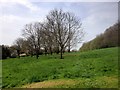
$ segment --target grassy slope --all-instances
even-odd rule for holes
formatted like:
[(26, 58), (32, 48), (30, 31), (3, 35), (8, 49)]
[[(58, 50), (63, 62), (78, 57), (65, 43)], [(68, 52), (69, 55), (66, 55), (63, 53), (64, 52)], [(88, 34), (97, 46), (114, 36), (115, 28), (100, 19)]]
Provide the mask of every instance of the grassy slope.
[[(118, 73), (118, 51), (117, 53), (118, 48), (108, 48), (106, 49), (101, 49), (92, 51), (84, 52), (68, 53), (64, 54), (64, 59), (60, 60), (58, 55), (56, 55), (50, 56), (52, 55), (44, 56), (44, 55), (39, 58), (38, 60), (33, 57), (24, 57), (20, 59), (15, 58), (2, 61), (3, 68), (2, 66), (3, 72), (3, 88), (18, 87), (20, 87), (25, 84), (29, 84), (35, 82), (40, 82), (38, 85), (38, 86), (33, 85), (32, 87), (77, 87), (83, 88), (92, 87), (103, 87), (105, 88), (110, 87), (110, 88), (114, 87), (118, 87), (118, 81), (117, 77)], [(50, 81), (55, 83), (57, 81), (56, 80), (64, 82), (66, 81), (67, 83), (54, 84), (46, 86), (47, 83), (51, 82)], [(30, 85), (25, 85), (26, 87), (30, 87)], [(45, 82), (41, 82), (44, 81), (46, 81)], [(44, 84), (43, 83), (47, 82)]]

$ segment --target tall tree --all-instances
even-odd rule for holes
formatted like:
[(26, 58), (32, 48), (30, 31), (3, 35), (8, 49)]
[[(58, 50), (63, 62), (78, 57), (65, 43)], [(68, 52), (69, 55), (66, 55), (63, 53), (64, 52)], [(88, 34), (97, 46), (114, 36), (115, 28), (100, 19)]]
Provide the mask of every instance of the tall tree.
[[(77, 40), (80, 41), (80, 40), (78, 40), (78, 36), (79, 38), (80, 39), (84, 36), (82, 35), (83, 33), (81, 30), (80, 32), (81, 24), (78, 19), (77, 21), (74, 16), (74, 19), (73, 16), (69, 13), (64, 12), (60, 9), (61, 10), (54, 9), (56, 10), (52, 10), (47, 17), (47, 19), (49, 23), (49, 24), (52, 28), (53, 30), (53, 34), (57, 43), (59, 44), (60, 48), (61, 57), (60, 57), (62, 60), (63, 56), (62, 58), (63, 51), (68, 45), (69, 42), (69, 48), (70, 46), (70, 42), (74, 41), (78, 41)], [(73, 42), (76, 43), (78, 42)], [(77, 33), (76, 31), (77, 29)]]
[(40, 45), (41, 35), (41, 23), (37, 22), (36, 23), (32, 24), (34, 23), (26, 24), (26, 25), (24, 29), (23, 30), (23, 36), (29, 40), (31, 45), (31, 47), (32, 45), (34, 50), (35, 50), (36, 57), (38, 60), (40, 49), (40, 47), (41, 43)]
[(55, 40), (53, 32), (54, 32), (52, 27), (51, 26), (49, 22), (45, 22), (43, 25), (43, 29), (42, 33), (43, 31), (42, 37), (47, 47), (50, 54), (52, 55), (53, 51), (54, 45)]
[(82, 40), (84, 33), (81, 27), (82, 24), (79, 18), (76, 18), (78, 17), (73, 14), (74, 13), (67, 12), (66, 14), (67, 22), (67, 26), (68, 24), (67, 28), (69, 32), (68, 35), (69, 33), (68, 47), (68, 52), (70, 52), (70, 50), (73, 46), (74, 47), (75, 44), (80, 42)]

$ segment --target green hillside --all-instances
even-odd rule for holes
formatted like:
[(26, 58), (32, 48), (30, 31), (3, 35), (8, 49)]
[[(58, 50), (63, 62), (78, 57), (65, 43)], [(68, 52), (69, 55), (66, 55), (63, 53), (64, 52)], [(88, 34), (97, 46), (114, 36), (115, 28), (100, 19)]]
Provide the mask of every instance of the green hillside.
[(69, 88), (67, 87), (74, 88), (117, 88), (118, 86), (118, 48), (116, 47), (114, 48), (110, 48), (94, 50), (93, 51), (81, 52), (65, 53), (64, 55), (64, 59), (59, 59), (59, 55), (53, 54), (55, 55), (46, 55), (48, 56), (42, 55), (39, 59), (35, 59), (35, 57), (23, 57), (19, 59), (17, 58), (11, 58), (6, 60), (2, 60), (2, 66), (3, 73), (2, 71), (3, 77), (3, 88), (23, 87), (31, 87), (38, 88), (43, 87), (45, 88), (50, 87), (61, 88), (59, 87), (65, 88)]
[(117, 23), (112, 26), (108, 28), (103, 32), (105, 33), (100, 33), (102, 34), (95, 36), (97, 37), (92, 40), (83, 44), (81, 48), (80, 46), (80, 51), (87, 51), (97, 49), (105, 48), (116, 47), (120, 45), (120, 43), (118, 41), (118, 34), (119, 28), (118, 27), (120, 23)]

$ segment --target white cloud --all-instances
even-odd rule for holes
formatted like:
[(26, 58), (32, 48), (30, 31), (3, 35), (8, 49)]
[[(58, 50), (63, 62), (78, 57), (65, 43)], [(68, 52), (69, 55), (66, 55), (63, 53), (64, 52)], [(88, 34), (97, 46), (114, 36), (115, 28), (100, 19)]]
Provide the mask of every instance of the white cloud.
[(118, 2), (120, 0), (29, 0), (32, 2)]
[(1, 33), (0, 37), (1, 35), (0, 40), (1, 38), (0, 43), (1, 44), (11, 45), (16, 38), (20, 37), (22, 33), (22, 29), (23, 29), (25, 24), (26, 24), (40, 20), (40, 18), (36, 18), (22, 17), (11, 15), (3, 15), (5, 16), (0, 16), (0, 33)]
[(34, 5), (30, 2), (27, 0), (0, 0), (0, 5), (6, 7), (4, 6), (8, 7), (9, 5), (7, 4), (13, 4), (11, 5), (19, 4), (24, 6), (28, 8), (32, 11), (37, 11), (39, 8), (38, 7)]
[(23, 13), (22, 15), (24, 16), (20, 16), (19, 14), (19, 11), (17, 11), (18, 13), (17, 12), (16, 14), (16, 10), (12, 11), (15, 13), (7, 13), (7, 12), (0, 14), (0, 44), (11, 45), (16, 38), (20, 37), (22, 33), (22, 29), (23, 29), (25, 24), (30, 24), (28, 23), (39, 21), (43, 21), (43, 20), (45, 16), (45, 14), (49, 11), (46, 9), (41, 8), (43, 7), (38, 7), (34, 5), (26, 0), (10, 0), (12, 1), (6, 0), (0, 0), (0, 9), (2, 9), (3, 10), (4, 8), (4, 12), (7, 8), (10, 12), (11, 10), (11, 8), (16, 8), (16, 9), (18, 8), (17, 5), (20, 4), (30, 9), (30, 12), (26, 11), (27, 12), (21, 12)]
[[(117, 20), (117, 15), (119, 14), (116, 14), (117, 10), (115, 6), (116, 5), (111, 4), (111, 5), (105, 3), (101, 4), (97, 3), (96, 4), (84, 3), (75, 3), (77, 4), (69, 3), (60, 3), (60, 5), (55, 3), (52, 4), (56, 4), (55, 8), (60, 7), (63, 7), (63, 10), (69, 11), (73, 11), (76, 15), (77, 16), (78, 16), (82, 19), (83, 27), (84, 29), (87, 33), (85, 37), (85, 41), (88, 41), (94, 38), (96, 35), (102, 33), (100, 32), (104, 32), (105, 29), (111, 25), (113, 25)], [(2, 0), (2, 4), (1, 5), (5, 4), (9, 11), (10, 4), (18, 4), (18, 3), (25, 6), (25, 7), (29, 8), (31, 12), (28, 12), (27, 9), (25, 13), (24, 11), (21, 17), (19, 14), (19, 12), (15, 13), (15, 16), (14, 13), (10, 13), (8, 14), (7, 12), (3, 15), (0, 16), (0, 31), (2, 35), (0, 35), (2, 40), (0, 40), (0, 44), (4, 44), (11, 45), (16, 38), (21, 36), (22, 30), (25, 24), (36, 21), (43, 21), (44, 18), (45, 20), (45, 15), (47, 15), (50, 10), (53, 9), (54, 9), (53, 6), (49, 6), (49, 3), (47, 7), (44, 6), (42, 7), (41, 3), (37, 3), (37, 5), (41, 5), (41, 6), (36, 6), (36, 3), (33, 4), (34, 1), (29, 2), (26, 0), (13, 0), (11, 1), (15, 3), (6, 4), (10, 2), (7, 0)], [(17, 9), (17, 5), (13, 5), (15, 9), (16, 7)], [(81, 12), (82, 14), (83, 12), (82, 17), (84, 16), (84, 18), (81, 18)], [(22, 8), (22, 9), (24, 8), (20, 7), (18, 8)], [(16, 12), (16, 11), (17, 10), (13, 11)], [(71, 6), (74, 5), (73, 7)], [(1, 3), (1, 1), (0, 2)]]
[[(10, 9), (16, 8), (13, 12), (17, 14), (14, 15), (13, 13), (9, 13), (9, 15), (7, 12), (3, 13), (0, 12), (1, 13), (0, 18), (0, 44), (11, 45), (16, 38), (20, 37), (22, 33), (22, 29), (24, 28), (24, 25), (29, 23), (39, 21), (43, 21), (43, 17), (46, 15), (44, 14), (48, 11), (45, 9), (41, 9), (43, 8), (38, 7), (32, 3), (27, 0), (0, 0), (0, 7), (1, 11), (3, 10), (5, 11), (6, 9), (10, 11), (12, 10)], [(16, 13), (16, 9), (18, 8), (17, 5), (19, 5), (19, 4), (23, 6), (24, 7), (25, 7), (29, 8), (30, 12), (26, 11), (27, 12), (23, 12), (23, 16), (19, 16), (19, 13)]]
[(105, 12), (107, 11), (99, 12), (95, 12), (84, 19), (83, 20), (83, 25), (85, 32), (87, 32), (85, 40), (85, 42), (91, 40), (97, 36), (95, 35), (100, 35), (98, 34), (102, 33), (108, 28), (114, 24), (117, 23), (118, 18), (117, 14), (118, 16), (117, 10), (114, 12)]

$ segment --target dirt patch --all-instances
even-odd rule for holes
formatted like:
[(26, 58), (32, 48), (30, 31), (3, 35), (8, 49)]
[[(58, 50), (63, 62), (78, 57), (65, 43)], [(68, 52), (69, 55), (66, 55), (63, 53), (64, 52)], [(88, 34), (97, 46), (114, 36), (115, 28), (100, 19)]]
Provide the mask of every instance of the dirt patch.
[(29, 84), (22, 87), (23, 88), (51, 88), (58, 87), (56, 88), (63, 86), (61, 87), (66, 87), (64, 88), (68, 87), (72, 87), (83, 88), (90, 87), (99, 88), (97, 87), (106, 88), (118, 88), (118, 77), (114, 77), (113, 75), (113, 77), (103, 76), (101, 77), (91, 78), (87, 79), (89, 78), (85, 78), (71, 79), (62, 79), (52, 80), (46, 81), (35, 83)]
[(46, 81), (35, 83), (29, 84), (22, 87), (25, 88), (47, 88), (54, 87), (60, 85), (66, 85), (64, 84), (68, 85), (72, 85), (76, 82), (75, 81), (70, 79), (68, 80), (61, 79), (59, 80), (52, 80)]

